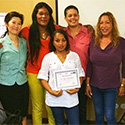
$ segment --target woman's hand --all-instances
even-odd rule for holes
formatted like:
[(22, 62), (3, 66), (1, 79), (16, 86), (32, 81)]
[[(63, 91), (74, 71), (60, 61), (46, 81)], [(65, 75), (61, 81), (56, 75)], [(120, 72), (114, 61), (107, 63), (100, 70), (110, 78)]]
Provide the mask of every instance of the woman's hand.
[(120, 86), (119, 89), (118, 95), (121, 96), (123, 96), (125, 94), (125, 90), (124, 86)]
[(41, 78), (41, 83), (44, 88), (51, 94), (58, 97), (59, 96), (61, 96), (63, 92), (63, 90), (52, 90), (50, 86), (46, 80), (42, 79)]
[(90, 88), (90, 86), (86, 86), (86, 93), (89, 98), (93, 97), (92, 96), (91, 86)]
[(73, 89), (67, 89), (66, 92), (70, 93), (68, 94), (73, 94), (78, 92), (79, 90), (79, 88), (75, 88)]
[(0, 50), (3, 46), (2, 43), (0, 43)]
[(52, 95), (57, 96), (57, 97), (62, 95), (63, 91), (64, 90), (57, 90), (59, 91), (53, 90), (51, 92)]

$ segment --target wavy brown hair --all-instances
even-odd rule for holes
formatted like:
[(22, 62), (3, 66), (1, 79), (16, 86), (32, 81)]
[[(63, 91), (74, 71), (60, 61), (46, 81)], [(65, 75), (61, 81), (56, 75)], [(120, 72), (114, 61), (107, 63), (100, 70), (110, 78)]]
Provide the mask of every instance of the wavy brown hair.
[(119, 39), (119, 32), (116, 20), (112, 13), (110, 12), (105, 12), (101, 14), (98, 20), (96, 27), (95, 42), (95, 44), (93, 45), (98, 46), (100, 45), (100, 40), (103, 36), (100, 30), (100, 21), (103, 15), (104, 16), (108, 16), (108, 17), (112, 24), (112, 43), (111, 41), (112, 47), (116, 47), (117, 46), (119, 42), (118, 37)]

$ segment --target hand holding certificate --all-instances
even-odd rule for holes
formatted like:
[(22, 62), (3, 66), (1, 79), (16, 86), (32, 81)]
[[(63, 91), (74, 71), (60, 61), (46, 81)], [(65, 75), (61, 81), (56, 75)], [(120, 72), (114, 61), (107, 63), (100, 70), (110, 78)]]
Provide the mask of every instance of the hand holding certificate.
[(54, 82), (57, 90), (61, 89), (66, 90), (64, 89), (79, 88), (81, 87), (80, 82), (78, 70), (76, 67), (75, 69), (71, 69), (59, 70), (54, 72)]

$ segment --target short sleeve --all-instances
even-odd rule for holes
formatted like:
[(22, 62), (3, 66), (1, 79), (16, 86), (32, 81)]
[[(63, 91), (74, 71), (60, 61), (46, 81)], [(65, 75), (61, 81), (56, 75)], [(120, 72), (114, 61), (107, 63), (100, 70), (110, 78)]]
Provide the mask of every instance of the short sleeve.
[(48, 81), (49, 73), (49, 61), (48, 54), (44, 56), (41, 66), (41, 70), (40, 68), (37, 78), (39, 79), (43, 79), (47, 81)]
[(27, 40), (28, 40), (29, 34), (29, 32), (30, 26), (26, 27), (24, 27), (21, 31), (21, 36)]
[(59, 25), (55, 25), (55, 29), (59, 29), (60, 28)]
[(77, 67), (79, 71), (79, 76), (81, 77), (85, 77), (85, 73), (82, 67), (79, 55), (77, 54), (76, 53), (77, 57)]

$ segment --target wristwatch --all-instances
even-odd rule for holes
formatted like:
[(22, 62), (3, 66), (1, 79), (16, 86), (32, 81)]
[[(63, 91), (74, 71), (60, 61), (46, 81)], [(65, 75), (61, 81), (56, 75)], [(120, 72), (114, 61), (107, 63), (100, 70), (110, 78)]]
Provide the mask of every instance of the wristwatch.
[(90, 86), (91, 85), (87, 83), (86, 86)]
[(125, 88), (125, 84), (120, 84), (122, 85), (120, 86)]

